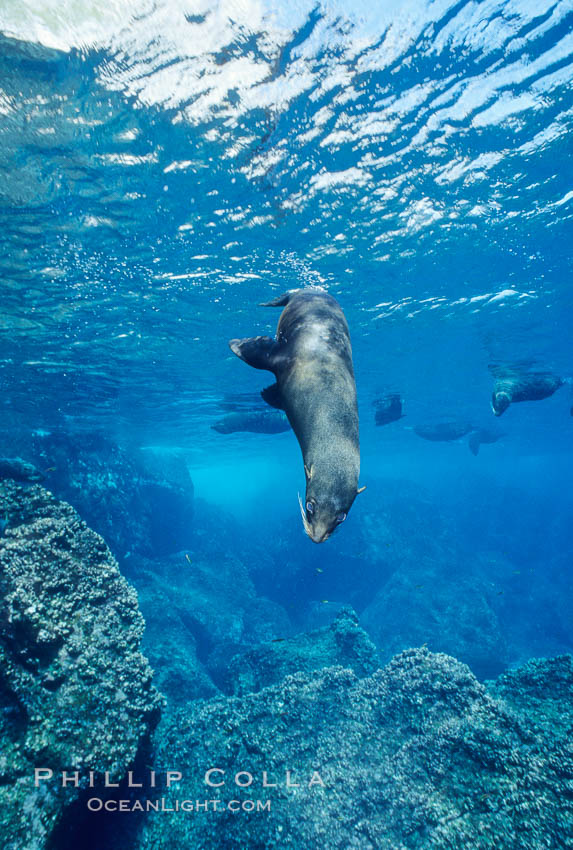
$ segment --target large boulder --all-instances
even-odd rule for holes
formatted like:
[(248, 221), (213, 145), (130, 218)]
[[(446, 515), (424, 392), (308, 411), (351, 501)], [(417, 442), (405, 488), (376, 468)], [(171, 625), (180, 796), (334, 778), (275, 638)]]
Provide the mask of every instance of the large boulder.
[[(0, 545), (0, 826), (1, 846), (7, 850), (35, 850), (42, 847), (68, 807), (82, 793), (80, 788), (60, 786), (61, 771), (78, 771), (81, 785), (92, 770), (99, 778), (107, 771), (113, 777), (121, 777), (147, 740), (159, 716), (160, 698), (152, 683), (152, 671), (139, 649), (144, 626), (135, 591), (128, 585), (102, 538), (89, 529), (70, 506), (59, 501), (38, 485), (25, 488), (9, 481), (0, 482), (0, 515), (4, 519)], [(37, 767), (53, 770), (54, 781), (35, 787), (33, 770)]]
[[(180, 712), (164, 730), (157, 753), (157, 764), (177, 766), (183, 780), (161, 793), (163, 809), (185, 801), (192, 808), (167, 816), (161, 811), (149, 815), (138, 842), (139, 850), (162, 847), (271, 849), (277, 847), (340, 850), (514, 850), (518, 847), (533, 850), (571, 846), (573, 838), (573, 751), (565, 733), (553, 737), (551, 718), (544, 729), (523, 699), (517, 709), (502, 694), (512, 689), (509, 679), (493, 694), (462, 664), (448, 656), (419, 649), (403, 652), (375, 674), (360, 680), (352, 671), (338, 667), (286, 677), (282, 682), (245, 697), (212, 700)], [(543, 700), (557, 674), (561, 696), (566, 690), (569, 701), (560, 703), (570, 727), (573, 716), (573, 678), (571, 671), (549, 665), (532, 675), (518, 678), (521, 691), (532, 683), (540, 700), (535, 709), (553, 718), (558, 706)], [(216, 767), (210, 778), (221, 787), (206, 785), (205, 771)]]
[[(185, 704), (194, 699), (211, 697), (220, 693), (204, 666), (203, 644), (199, 639), (200, 632), (195, 628), (192, 609), (187, 611), (185, 594), (182, 599), (174, 588), (166, 585), (156, 571), (162, 565), (137, 558), (137, 574), (133, 563), (134, 577), (133, 582), (137, 589), (140, 607), (145, 619), (145, 629), (143, 647), (155, 671), (155, 682), (161, 693), (165, 695), (169, 704)], [(185, 583), (185, 566), (189, 565), (182, 553), (178, 559), (181, 584)]]
[(153, 665), (158, 671), (158, 685), (169, 701), (175, 703), (212, 696), (219, 689), (227, 690), (228, 666), (233, 656), (251, 647), (291, 633), (292, 629), (288, 616), (280, 605), (257, 595), (247, 566), (238, 556), (215, 552), (206, 558), (200, 541), (196, 547), (160, 560), (133, 558), (126, 563), (127, 572), (138, 592), (142, 611), (146, 621), (145, 647)]
[(275, 638), (272, 642), (260, 645), (235, 656), (231, 661), (228, 672), (228, 684), (233, 694), (240, 695), (258, 691), (281, 680), (291, 673), (311, 671), (338, 665), (350, 668), (359, 676), (371, 675), (379, 666), (378, 654), (375, 646), (365, 632), (358, 626), (358, 617), (350, 607), (343, 607), (330, 626), (286, 638)]

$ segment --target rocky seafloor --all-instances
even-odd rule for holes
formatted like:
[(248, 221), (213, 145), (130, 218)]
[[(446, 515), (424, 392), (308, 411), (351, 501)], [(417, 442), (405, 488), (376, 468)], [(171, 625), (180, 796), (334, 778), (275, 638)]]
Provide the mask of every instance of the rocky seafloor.
[(152, 671), (140, 648), (144, 625), (135, 592), (123, 578), (103, 539), (89, 529), (70, 506), (59, 501), (38, 485), (25, 489), (12, 481), (0, 483), (0, 514), (4, 519), (3, 537), (0, 541), (0, 741), (0, 830), (5, 850), (26, 850), (44, 846), (65, 811), (78, 797), (81, 789), (57, 784), (34, 786), (34, 768), (76, 772), (84, 779), (92, 771), (121, 777), (147, 743), (159, 716), (161, 698), (152, 683)]
[[(40, 469), (58, 468), (45, 481), (55, 495), (36, 483), (0, 480), (0, 550), (1, 840), (8, 850), (199, 848), (385, 848), (567, 848), (573, 846), (573, 664), (568, 654), (506, 668), (528, 654), (527, 625), (508, 618), (508, 595), (517, 578), (511, 552), (480, 554), (466, 561), (455, 590), (444, 579), (453, 564), (463, 560), (444, 524), (437, 535), (436, 517), (422, 500), (396, 493), (401, 511), (365, 512), (359, 539), (337, 547), (348, 569), (323, 573), (289, 557), (289, 538), (276, 536), (274, 559), (264, 541), (252, 543), (229, 517), (195, 497), (184, 463), (92, 440), (78, 446), (47, 435), (30, 442), (26, 459)], [(568, 645), (566, 600), (544, 594), (561, 625), (548, 648)], [(34, 788), (34, 767), (52, 768), (55, 778)], [(108, 800), (112, 812), (89, 812), (88, 799)], [(216, 767), (223, 786), (207, 787), (203, 774)], [(402, 534), (410, 512), (415, 513), (418, 536)], [(61, 788), (60, 771), (77, 772), (77, 781)], [(168, 790), (164, 781), (166, 769), (183, 774)], [(122, 782), (119, 788), (104, 788), (105, 772)], [(233, 780), (237, 773), (253, 782), (241, 787)], [(128, 788), (128, 771), (143, 788)], [(187, 811), (170, 811), (185, 800)], [(114, 812), (122, 799), (126, 811)]]

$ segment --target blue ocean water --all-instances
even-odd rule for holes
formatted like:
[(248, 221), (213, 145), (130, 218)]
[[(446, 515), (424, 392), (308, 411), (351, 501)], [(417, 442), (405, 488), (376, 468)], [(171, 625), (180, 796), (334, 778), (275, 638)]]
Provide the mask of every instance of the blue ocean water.
[[(80, 437), (93, 432), (156, 449), (157, 454), (185, 453), (197, 496), (235, 517), (243, 534), (288, 567), (283, 585), (273, 575), (264, 589), (282, 603), (315, 611), (306, 624), (324, 622), (333, 606), (351, 602), (361, 614), (390, 577), (407, 581), (412, 562), (452, 560), (444, 577), (450, 606), (467, 593), (468, 561), (481, 560), (499, 622), (520, 634), (508, 661), (572, 649), (570, 558), (573, 526), (571, 385), (566, 384), (547, 400), (515, 404), (497, 421), (490, 408), (493, 364), (545, 370), (566, 378), (573, 376), (571, 256), (572, 234), (573, 6), (570, 0), (405, 0), (396, 4), (321, 2), (116, 2), (106, 4), (6, 4), (0, 9), (0, 228), (2, 275), (0, 334), (1, 429), (5, 436), (49, 432)], [(279, 312), (257, 306), (288, 289), (319, 284), (339, 300), (350, 326), (359, 403), (363, 493), (337, 535), (318, 548), (303, 535), (296, 495), (305, 486), (302, 462), (294, 434), (218, 433), (211, 426), (270, 382), (270, 377), (242, 365), (227, 348), (229, 338), (274, 333)], [(502, 431), (501, 438), (471, 454), (466, 439), (430, 443), (415, 434), (414, 427), (453, 420)], [(374, 401), (395, 392), (403, 399), (403, 419), (377, 428)], [(416, 597), (407, 583), (405, 602)]]
[[(324, 848), (557, 848), (571, 846), (571, 659), (527, 663), (573, 652), (573, 350), (573, 185), (573, 0), (58, 0), (0, 0), (0, 602), (0, 830), (3, 846), (143, 850), (154, 847)], [(274, 333), (280, 310), (259, 306), (287, 290), (320, 285), (339, 301), (349, 324), (358, 397), (362, 492), (333, 537), (317, 546), (304, 533), (297, 496), (306, 486), (299, 444), (280, 419), (265, 433), (235, 430), (241, 416), (269, 412), (259, 394), (274, 378), (243, 363), (228, 348), (229, 339)], [(86, 771), (115, 771), (124, 784), (101, 799), (140, 799), (125, 783), (126, 770), (185, 773), (181, 794), (204, 794), (204, 767), (255, 772), (258, 780), (270, 763), (272, 771), (324, 767), (332, 773), (326, 794), (274, 792), (272, 813), (130, 817), (86, 809)], [(490, 406), (496, 375), (524, 379), (540, 373), (558, 377), (563, 385), (542, 400), (516, 401), (498, 418)], [(83, 790), (32, 786), (32, 770), (81, 769)], [(28, 485), (43, 476), (42, 483), (104, 537), (120, 567), (69, 510)], [(400, 409), (388, 424), (376, 423), (391, 398)]]

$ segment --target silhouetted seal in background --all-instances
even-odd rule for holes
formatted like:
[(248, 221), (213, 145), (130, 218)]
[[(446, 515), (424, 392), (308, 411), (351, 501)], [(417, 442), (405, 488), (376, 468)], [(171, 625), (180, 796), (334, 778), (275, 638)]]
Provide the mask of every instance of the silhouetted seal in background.
[(414, 431), (417, 435), (427, 440), (436, 442), (448, 442), (457, 440), (471, 432), (473, 429), (471, 424), (467, 423), (451, 421), (436, 423), (428, 425), (415, 426)]
[(359, 490), (358, 483), (360, 464), (358, 419), (355, 382), (348, 325), (338, 302), (319, 286), (289, 291), (262, 306), (280, 306), (285, 308), (280, 316), (275, 340), (268, 336), (230, 340), (231, 351), (251, 366), (273, 372), (277, 382), (261, 392), (266, 403), (285, 411), (302, 450), (306, 479), (305, 507), (299, 499), (305, 531), (315, 543), (324, 542), (346, 517)]
[(210, 427), (219, 433), (226, 434), (238, 432), (247, 432), (273, 434), (285, 432), (290, 430), (290, 425), (285, 414), (279, 411), (271, 411), (267, 410), (260, 411), (249, 411), (230, 413)]
[(565, 382), (562, 378), (546, 371), (521, 371), (517, 368), (490, 366), (490, 370), (494, 376), (495, 380), (492, 396), (492, 410), (496, 416), (501, 416), (511, 403), (517, 402), (541, 400), (549, 397), (555, 393)]
[(225, 393), (222, 399), (218, 400), (218, 407), (225, 412), (251, 412), (267, 410), (261, 402), (260, 393)]
[(382, 426), (398, 420), (403, 417), (402, 410), (402, 401), (399, 393), (393, 393), (379, 399), (375, 399), (373, 403), (375, 410), (375, 422), (376, 426)]
[(22, 483), (36, 483), (44, 480), (44, 475), (34, 466), (28, 462), (18, 457), (14, 458), (10, 458), (0, 457), (0, 479), (10, 479)]
[(491, 444), (496, 442), (504, 436), (504, 433), (500, 431), (480, 427), (475, 429), (470, 435), (468, 441), (468, 446), (471, 452), (474, 456), (478, 455), (480, 446), (483, 444)]

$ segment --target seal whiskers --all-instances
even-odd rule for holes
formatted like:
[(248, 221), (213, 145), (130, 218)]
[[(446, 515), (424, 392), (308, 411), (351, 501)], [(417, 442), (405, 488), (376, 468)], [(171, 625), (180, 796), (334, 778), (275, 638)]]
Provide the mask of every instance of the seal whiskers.
[(300, 510), (304, 528), (305, 531), (308, 536), (311, 536), (311, 531), (310, 526), (308, 522), (301, 498), (300, 493), (297, 493)]

